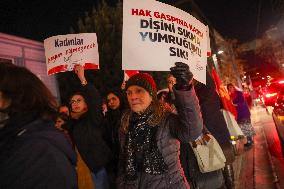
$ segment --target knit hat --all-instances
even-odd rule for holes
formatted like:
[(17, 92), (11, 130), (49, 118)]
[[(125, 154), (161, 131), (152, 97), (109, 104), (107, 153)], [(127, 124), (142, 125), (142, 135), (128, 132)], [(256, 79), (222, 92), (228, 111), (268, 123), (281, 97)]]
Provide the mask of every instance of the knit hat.
[(146, 73), (138, 73), (129, 78), (129, 79), (126, 84), (125, 89), (126, 90), (131, 86), (135, 85), (139, 86), (143, 88), (147, 91), (149, 92), (149, 93), (152, 97), (156, 97), (157, 93), (156, 86), (155, 82), (153, 78), (150, 74)]

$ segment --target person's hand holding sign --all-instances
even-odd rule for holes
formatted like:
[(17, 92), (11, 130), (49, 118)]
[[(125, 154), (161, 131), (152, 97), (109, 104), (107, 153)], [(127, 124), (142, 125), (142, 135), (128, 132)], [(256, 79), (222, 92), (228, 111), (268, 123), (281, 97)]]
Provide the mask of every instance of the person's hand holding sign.
[(74, 67), (74, 71), (77, 75), (81, 82), (81, 83), (83, 86), (87, 84), (87, 83), (84, 73), (84, 67), (82, 65), (78, 64), (77, 63)]
[(193, 76), (192, 72), (189, 70), (189, 66), (186, 64), (182, 62), (176, 62), (174, 67), (170, 67), (171, 73), (176, 79), (176, 81), (175, 88), (178, 90), (189, 90), (191, 88), (191, 84)]

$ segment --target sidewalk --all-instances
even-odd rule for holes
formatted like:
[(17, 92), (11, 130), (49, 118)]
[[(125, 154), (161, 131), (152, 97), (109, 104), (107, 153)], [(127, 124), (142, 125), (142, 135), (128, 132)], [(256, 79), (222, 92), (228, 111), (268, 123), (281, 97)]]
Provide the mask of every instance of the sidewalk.
[(273, 123), (271, 116), (267, 114), (266, 110), (259, 107), (255, 107), (251, 110), (252, 118), (252, 123), (254, 128), (256, 132), (256, 136), (254, 138), (254, 144), (251, 148), (247, 149), (243, 147), (244, 141), (240, 141), (238, 147), (239, 154), (236, 159), (233, 165), (234, 168), (236, 189), (275, 189), (275, 176), (269, 151), (267, 143), (267, 140), (264, 129), (269, 125), (264, 121), (268, 121), (270, 124)]

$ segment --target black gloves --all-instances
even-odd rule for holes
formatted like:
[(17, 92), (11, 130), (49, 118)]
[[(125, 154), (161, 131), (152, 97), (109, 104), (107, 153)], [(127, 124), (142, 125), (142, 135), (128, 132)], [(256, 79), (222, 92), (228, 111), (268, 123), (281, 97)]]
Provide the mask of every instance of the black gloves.
[(193, 76), (192, 72), (190, 72), (189, 67), (188, 65), (182, 62), (176, 62), (174, 67), (170, 67), (171, 73), (176, 79), (176, 83), (175, 88), (178, 90), (187, 90), (191, 89), (191, 83)]

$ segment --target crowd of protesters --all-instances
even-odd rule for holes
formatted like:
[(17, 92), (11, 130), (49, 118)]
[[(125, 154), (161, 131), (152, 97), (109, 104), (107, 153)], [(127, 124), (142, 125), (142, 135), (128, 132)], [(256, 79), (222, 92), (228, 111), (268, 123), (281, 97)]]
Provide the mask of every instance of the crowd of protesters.
[[(123, 89), (109, 91), (104, 99), (94, 85), (90, 83), (85, 79), (84, 68), (80, 65), (75, 65), (74, 72), (82, 85), (69, 97), (69, 104), (58, 105), (48, 89), (37, 76), (25, 68), (8, 63), (0, 63), (0, 109), (1, 115), (0, 126), (0, 188), (10, 188), (91, 189), (162, 189), (166, 188), (173, 189), (198, 189), (234, 189), (234, 177), (232, 167), (235, 156), (228, 129), (221, 110), (222, 105), (211, 75), (207, 71), (207, 85), (194, 80), (191, 72), (186, 64), (178, 62), (170, 69), (170, 73), (167, 78), (168, 88), (158, 92), (154, 79), (148, 73), (138, 73), (131, 77), (123, 85)], [(209, 132), (216, 138), (222, 149), (226, 158), (226, 166), (222, 169), (206, 173), (201, 173), (189, 142), (198, 142), (203, 143), (202, 136)], [(249, 109), (242, 93), (236, 90), (233, 84), (228, 84), (228, 90), (238, 112), (237, 120), (247, 139), (247, 147), (252, 146), (254, 132), (251, 125)]]

